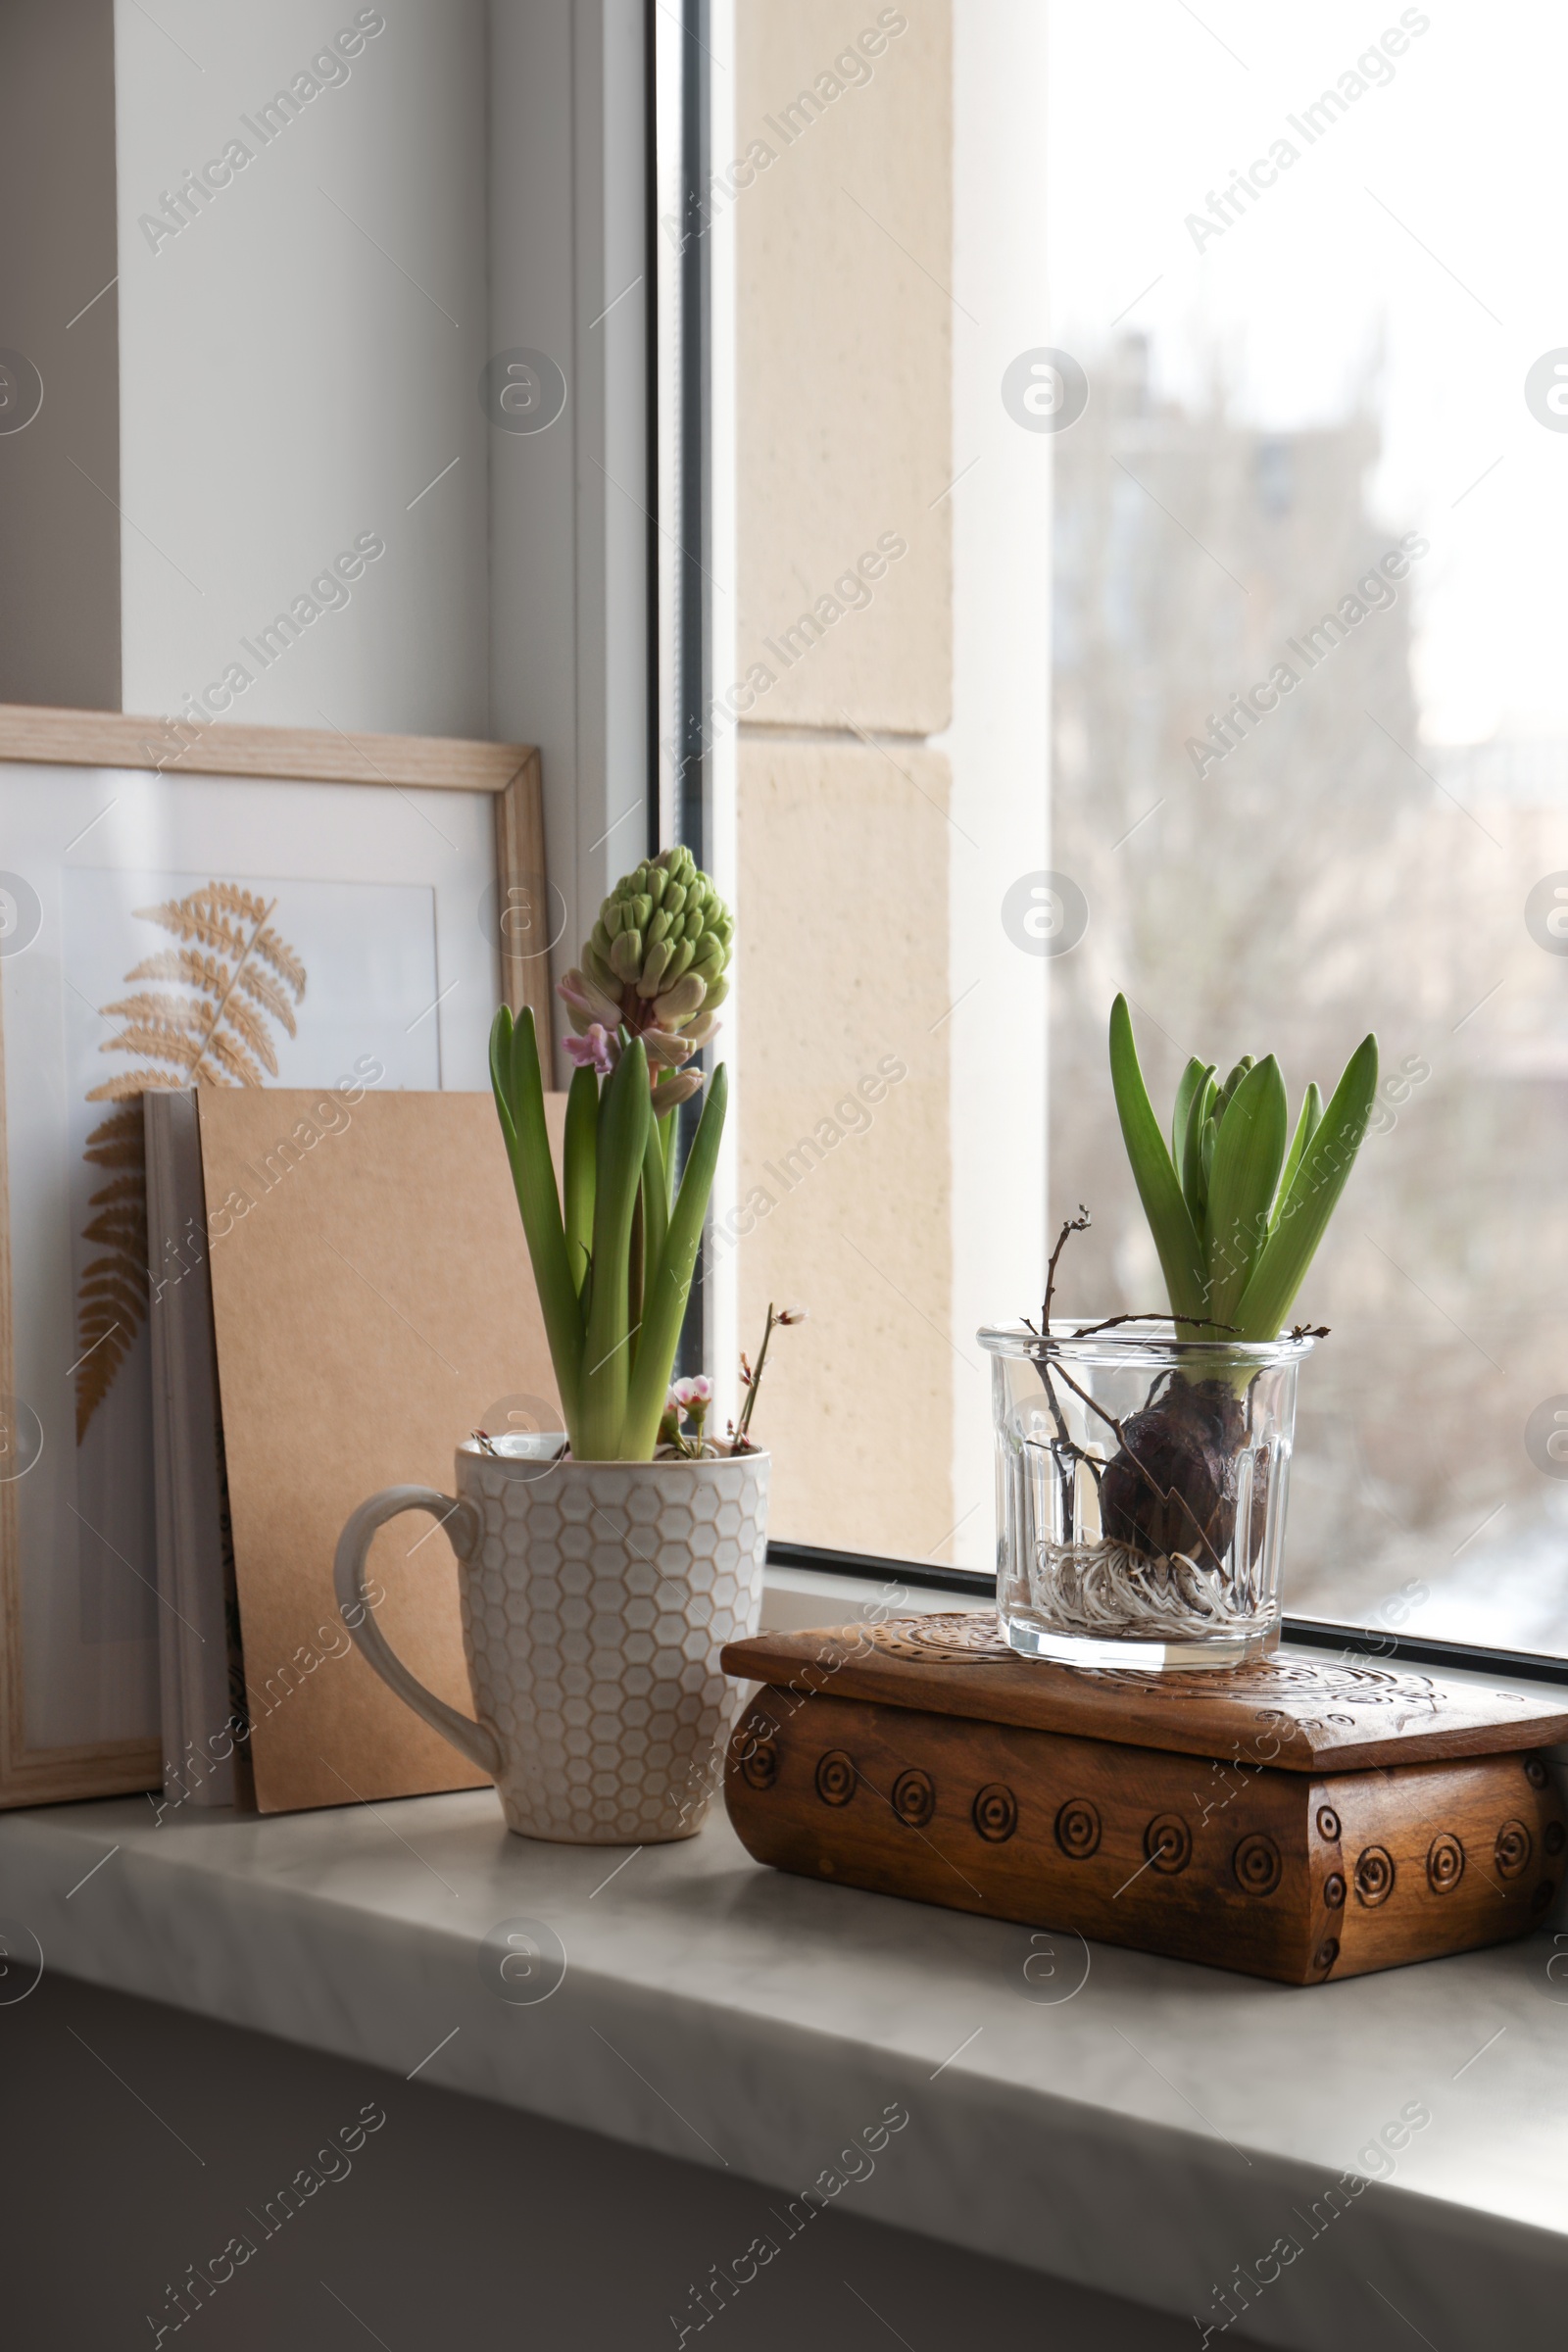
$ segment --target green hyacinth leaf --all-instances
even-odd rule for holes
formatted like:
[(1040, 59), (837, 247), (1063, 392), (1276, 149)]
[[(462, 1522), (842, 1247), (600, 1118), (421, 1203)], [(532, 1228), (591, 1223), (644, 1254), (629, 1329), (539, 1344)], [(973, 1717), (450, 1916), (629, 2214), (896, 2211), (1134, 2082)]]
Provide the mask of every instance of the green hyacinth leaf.
[(1315, 1082), (1309, 1082), (1296, 1131), (1280, 1181), (1270, 1227), (1271, 1232), (1278, 1225), (1280, 1212), (1289, 1194), (1302, 1154), (1322, 1120), (1323, 1106), (1321, 1093)]
[(643, 1224), (643, 1273), (645, 1301), (656, 1293), (666, 1242), (670, 1202), (667, 1166), (663, 1146), (663, 1124), (657, 1115), (651, 1116), (645, 1150), (641, 1201)]
[(1204, 1065), (1201, 1084), (1195, 1089), (1190, 1102), (1178, 1164), (1184, 1195), (1197, 1231), (1202, 1235), (1206, 1210), (1206, 1190), (1201, 1148), (1205, 1124), (1209, 1119), (1216, 1093), (1213, 1065)]
[(507, 1149), (568, 1435), (575, 1429), (583, 1342), (576, 1288), (569, 1263), (545, 1116), (542, 1080), (532, 1009), (525, 1006), (515, 1022), (505, 1005), (497, 1012), (490, 1039), (491, 1074), (499, 1120)]
[(1214, 1109), (1216, 1123), (1221, 1122), (1233, 1097), (1242, 1083), (1254, 1066), (1252, 1055), (1244, 1055), (1232, 1069), (1223, 1083)]
[(593, 1284), (583, 1344), (579, 1428), (571, 1448), (578, 1459), (612, 1460), (620, 1458), (630, 1370), (630, 1250), (633, 1220), (641, 1189), (652, 1109), (646, 1054), (641, 1039), (628, 1040), (623, 1030), (620, 1057), (600, 1097), (593, 1240)]
[(682, 1174), (664, 1241), (660, 1266), (645, 1295), (643, 1325), (626, 1407), (623, 1459), (652, 1458), (690, 1291), (718, 1156), (727, 1106), (727, 1070), (721, 1063), (713, 1073)]
[(1288, 1106), (1285, 1086), (1276, 1058), (1271, 1054), (1240, 1077), (1218, 1125), (1207, 1198), (1206, 1240), (1211, 1318), (1228, 1325), (1266, 1241), (1271, 1210), (1287, 1148)]
[(1340, 1198), (1368, 1126), (1378, 1079), (1378, 1045), (1371, 1033), (1350, 1056), (1333, 1097), (1299, 1157), (1288, 1194), (1281, 1201), (1274, 1228), (1256, 1263), (1234, 1317), (1248, 1341), (1270, 1341), (1279, 1335)]
[(1126, 998), (1118, 994), (1110, 1014), (1109, 1054), (1113, 1091), (1129, 1161), (1161, 1264), (1172, 1309), (1178, 1321), (1200, 1320), (1207, 1314), (1205, 1270), (1200, 1243), (1170, 1155), (1149, 1099), (1138, 1057)]
[(563, 1185), (566, 1250), (572, 1278), (580, 1297), (590, 1260), (594, 1208), (599, 1091), (599, 1078), (591, 1065), (575, 1069), (568, 1091), (565, 1121)]
[(1210, 1072), (1194, 1056), (1187, 1064), (1177, 1088), (1171, 1122), (1170, 1147), (1172, 1160), (1179, 1172), (1182, 1164), (1188, 1119), (1193, 1099)]

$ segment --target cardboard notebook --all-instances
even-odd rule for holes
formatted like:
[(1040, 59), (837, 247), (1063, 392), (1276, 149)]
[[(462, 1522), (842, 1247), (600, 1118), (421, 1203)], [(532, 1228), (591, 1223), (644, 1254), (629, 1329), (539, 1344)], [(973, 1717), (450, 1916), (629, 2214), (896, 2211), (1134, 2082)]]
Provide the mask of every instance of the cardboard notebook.
[[(484, 1778), (390, 1693), (349, 1645), (332, 1592), (333, 1549), (350, 1511), (381, 1486), (418, 1483), (451, 1493), (454, 1446), (509, 1398), (550, 1426), (558, 1396), (505, 1153), (488, 1095), (366, 1093), (357, 1102), (293, 1090), (200, 1089), (184, 1117), (148, 1105), (155, 1197), (180, 1206), (199, 1174), (206, 1262), (187, 1250), (176, 1282), (161, 1292), (153, 1321), (166, 1317), (158, 1382), (160, 1574), (181, 1618), (170, 1638), (189, 1666), (167, 1693), (182, 1731), (177, 1802), (243, 1749), (259, 1810), (269, 1812), (481, 1786)], [(470, 1711), (453, 1550), (434, 1519), (411, 1512), (378, 1534), (368, 1561), (380, 1626), (415, 1675), (453, 1705)], [(200, 1344), (202, 1292), (209, 1285), (218, 1416)], [(249, 1733), (225, 1738), (227, 1680), (244, 1691)], [(213, 1781), (207, 1801), (246, 1800), (244, 1775)], [(212, 1515), (225, 1481), (231, 1567)], [(182, 1338), (169, 1306), (186, 1285)], [(548, 1103), (558, 1147), (564, 1098)]]

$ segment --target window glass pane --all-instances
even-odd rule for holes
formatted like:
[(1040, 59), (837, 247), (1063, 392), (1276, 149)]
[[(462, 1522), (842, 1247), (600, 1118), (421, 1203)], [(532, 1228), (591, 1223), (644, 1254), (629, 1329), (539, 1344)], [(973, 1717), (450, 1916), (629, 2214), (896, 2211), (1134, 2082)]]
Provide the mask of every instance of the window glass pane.
[(737, 527), (731, 690), (712, 716), (734, 747), (740, 909), (738, 1169), (717, 1238), (748, 1345), (771, 1297), (807, 1303), (813, 1322), (777, 1341), (760, 1424), (777, 1449), (776, 1536), (984, 1567), (994, 1556), (987, 1392), (974, 1327), (1034, 1310), (1051, 1234), (1083, 1201), (1095, 1226), (1068, 1249), (1059, 1303), (1086, 1314), (1163, 1309), (1164, 1294), (1116, 1126), (1104, 1055), (1109, 1001), (1127, 991), (1152, 1090), (1163, 1111), (1186, 1058), (1278, 1054), (1295, 1102), (1376, 1027), (1385, 1072), (1372, 1134), (1295, 1310), (1333, 1329), (1303, 1371), (1286, 1561), (1293, 1611), (1525, 1648), (1568, 1649), (1568, 1416), (1557, 1295), (1568, 1273), (1562, 1180), (1568, 1092), (1568, 685), (1558, 654), (1568, 595), (1553, 552), (1568, 523), (1568, 352), (1555, 309), (1554, 98), (1568, 70), (1568, 23), (1528, 5), (1529, 74), (1498, 79), (1487, 21), (1405, 8), (1370, 32), (1349, 15), (1127, 0), (1115, 10), (971, 0), (912, 11), (739, 1), (731, 155), (712, 195), (734, 253)]
[(1108, 12), (1055, 6), (1047, 179), (1054, 321), (1095, 387), (1085, 417), (1056, 443), (1053, 856), (1079, 880), (1094, 912), (1082, 952), (1057, 968), (1052, 1014), (1052, 1203), (1096, 1207), (1067, 1297), (1098, 1308), (1159, 1303), (1158, 1267), (1129, 1186), (1103, 1074), (1105, 1004), (1117, 986), (1131, 995), (1152, 1092), (1168, 1104), (1184, 1058), (1278, 1053), (1295, 1098), (1309, 1077), (1329, 1088), (1360, 1034), (1378, 1029), (1385, 1072), (1374, 1127), (1298, 1307), (1333, 1329), (1302, 1374), (1287, 1559), (1292, 1609), (1480, 1642), (1568, 1648), (1568, 1435), (1560, 1295), (1568, 1264), (1563, 1145), (1568, 1096), (1568, 685), (1558, 654), (1568, 604), (1557, 549), (1568, 517), (1568, 361), (1554, 289), (1552, 130), (1568, 54), (1568, 24), (1541, 5), (1512, 20), (1533, 60), (1528, 76), (1495, 79), (1484, 15), (1404, 9), (1372, 38), (1346, 14), (1131, 6)]

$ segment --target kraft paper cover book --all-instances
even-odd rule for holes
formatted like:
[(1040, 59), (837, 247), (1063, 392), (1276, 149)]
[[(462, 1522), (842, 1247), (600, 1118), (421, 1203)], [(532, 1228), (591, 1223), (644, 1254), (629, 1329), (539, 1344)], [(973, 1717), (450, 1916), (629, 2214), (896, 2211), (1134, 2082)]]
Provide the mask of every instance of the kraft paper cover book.
[[(454, 1447), (505, 1398), (533, 1397), (554, 1416), (558, 1397), (512, 1181), (490, 1096), (453, 1092), (366, 1094), (351, 1107), (341, 1097), (282, 1089), (202, 1088), (198, 1100), (220, 1386), (257, 1803), (263, 1813), (483, 1786), (485, 1778), (402, 1704), (346, 1643), (331, 1585), (334, 1546), (351, 1510), (384, 1485), (421, 1484), (452, 1493)], [(381, 1628), (416, 1676), (465, 1714), (472, 1711), (462, 1643), (455, 1554), (433, 1517), (409, 1512), (378, 1534), (368, 1561)], [(558, 1152), (564, 1097), (547, 1101)]]

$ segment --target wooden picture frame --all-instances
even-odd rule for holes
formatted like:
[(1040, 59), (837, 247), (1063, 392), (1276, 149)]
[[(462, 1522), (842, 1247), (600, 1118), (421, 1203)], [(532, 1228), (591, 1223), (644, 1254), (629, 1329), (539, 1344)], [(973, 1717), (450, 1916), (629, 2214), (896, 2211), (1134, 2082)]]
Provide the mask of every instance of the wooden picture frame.
[[(146, 719), (121, 713), (0, 705), (0, 803), (4, 802), (8, 769), (57, 765), (83, 770), (155, 773), (193, 779), (388, 787), (400, 794), (434, 790), (493, 797), (498, 980), (502, 998), (514, 1012), (529, 1004), (536, 1014), (547, 1088), (552, 1084), (550, 947), (555, 944), (545, 854), (539, 752), (528, 745), (447, 739)], [(25, 1708), (22, 1541), (17, 1479), (0, 1477), (0, 1808), (139, 1791), (159, 1786), (164, 1766), (157, 1736), (42, 1745), (28, 1740)], [(0, 963), (0, 1453), (14, 1439), (9, 1423), (17, 1363), (3, 1004), (4, 965)]]

